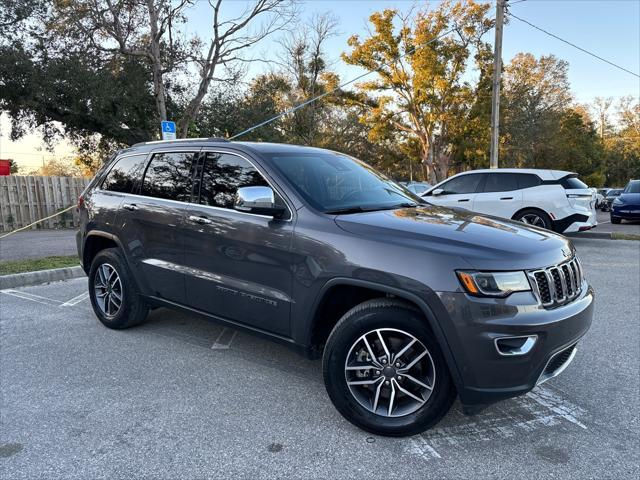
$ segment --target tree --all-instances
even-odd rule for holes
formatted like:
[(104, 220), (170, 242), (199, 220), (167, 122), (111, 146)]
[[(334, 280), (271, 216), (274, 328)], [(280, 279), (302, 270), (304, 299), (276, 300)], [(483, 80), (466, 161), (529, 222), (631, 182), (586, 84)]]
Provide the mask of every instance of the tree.
[[(435, 10), (418, 12), (413, 20), (409, 17), (401, 17), (396, 10), (386, 10), (369, 17), (374, 32), (364, 41), (355, 35), (349, 39), (350, 52), (342, 55), (347, 63), (378, 72), (378, 79), (359, 84), (362, 91), (374, 95), (363, 121), (370, 126), (372, 139), (386, 137), (392, 129), (399, 132), (403, 140), (417, 146), (420, 159), (426, 167), (429, 180), (433, 183), (444, 179), (448, 174), (452, 159), (451, 142), (458, 124), (466, 113), (472, 97), (472, 88), (464, 79), (468, 60), (474, 47), (482, 46), (481, 37), (493, 24), (486, 16), (489, 5), (467, 0), (454, 3), (447, 1), (441, 3)], [(401, 24), (399, 29), (394, 25), (398, 20)]]
[(520, 53), (515, 56), (505, 68), (503, 79), (504, 86), (502, 103), (504, 114), (500, 157), (502, 166), (538, 168), (548, 165), (549, 152), (559, 130), (563, 113), (571, 104), (572, 98), (567, 74), (568, 64), (552, 55), (536, 58), (530, 53)]
[[(153, 88), (158, 120), (167, 120), (168, 76), (176, 72), (189, 71), (193, 67), (199, 78), (195, 90), (183, 88), (184, 104), (177, 116), (178, 136), (185, 137), (202, 104), (212, 82), (225, 79), (221, 68), (229, 68), (235, 63), (247, 61), (242, 55), (243, 51), (284, 27), (296, 13), (294, 0), (255, 0), (239, 17), (225, 20), (222, 10), (223, 0), (208, 0), (212, 10), (210, 39), (206, 40), (196, 37), (181, 39), (180, 25), (186, 22), (186, 11), (195, 0), (56, 0), (56, 11), (49, 27), (62, 35), (77, 48), (83, 47), (87, 41), (89, 46), (101, 54), (126, 56), (143, 62), (149, 66), (152, 74)], [(237, 73), (232, 71), (230, 76), (235, 80)], [(263, 19), (263, 23), (255, 29), (257, 22)]]
[(80, 143), (83, 138), (97, 133), (105, 137), (105, 141), (115, 141), (121, 144), (130, 144), (151, 139), (156, 127), (153, 112), (153, 98), (147, 88), (149, 73), (145, 66), (127, 58), (111, 58), (106, 60), (82, 53), (70, 53), (63, 56), (49, 56), (36, 49), (20, 46), (0, 46), (0, 83), (4, 86), (0, 91), (0, 109), (8, 113), (12, 121), (11, 138), (15, 140), (29, 131), (40, 128), (46, 142), (50, 144), (59, 136), (64, 134)]

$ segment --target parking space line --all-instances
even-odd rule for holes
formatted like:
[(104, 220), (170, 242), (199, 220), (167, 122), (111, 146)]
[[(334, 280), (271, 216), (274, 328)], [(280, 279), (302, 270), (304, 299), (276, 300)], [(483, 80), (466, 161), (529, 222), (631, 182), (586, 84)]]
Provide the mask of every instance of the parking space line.
[(422, 457), (428, 456), (439, 459), (443, 457), (429, 444), (425, 438), (420, 435), (417, 435), (410, 438), (411, 443), (410, 452), (411, 453), (419, 455)]
[(60, 305), (60, 307), (66, 307), (73, 306), (81, 302), (89, 297), (89, 292), (85, 292), (75, 297), (74, 297)]
[(212, 346), (211, 349), (229, 349), (234, 339), (237, 334), (237, 331), (224, 327)]
[(588, 428), (576, 418), (576, 414), (584, 413), (583, 409), (555, 395), (550, 390), (539, 387), (528, 393), (527, 396), (542, 406), (545, 407), (562, 418), (586, 430)]
[(58, 306), (63, 302), (56, 300), (25, 292), (9, 289), (6, 290), (0, 290), (0, 292), (8, 295), (42, 304), (47, 305), (53, 305)]

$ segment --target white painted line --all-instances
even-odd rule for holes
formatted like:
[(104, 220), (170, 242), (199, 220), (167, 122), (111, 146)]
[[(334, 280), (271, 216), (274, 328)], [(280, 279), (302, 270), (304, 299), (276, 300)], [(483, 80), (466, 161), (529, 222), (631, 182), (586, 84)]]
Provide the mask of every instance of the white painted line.
[(586, 430), (587, 428), (584, 424), (577, 419), (577, 416), (585, 413), (583, 409), (566, 400), (559, 397), (549, 390), (541, 387), (540, 386), (527, 394), (527, 396), (539, 404), (547, 408), (562, 418)]
[(598, 225), (610, 223), (610, 221), (605, 221), (603, 222), (598, 222)]
[(417, 435), (410, 438), (411, 444), (409, 448), (409, 453), (420, 455), (422, 457), (442, 458), (440, 454), (427, 442), (427, 440), (420, 435)]
[(9, 289), (5, 290), (0, 290), (0, 293), (2, 293), (23, 299), (46, 305), (53, 305), (57, 306), (61, 304), (61, 302), (56, 300), (25, 292), (18, 291), (16, 290)]
[(89, 292), (85, 292), (67, 301), (60, 305), (60, 307), (66, 307), (73, 306), (83, 301), (89, 297)]
[(232, 330), (224, 327), (212, 346), (211, 349), (229, 349), (234, 339), (237, 334), (237, 330)]

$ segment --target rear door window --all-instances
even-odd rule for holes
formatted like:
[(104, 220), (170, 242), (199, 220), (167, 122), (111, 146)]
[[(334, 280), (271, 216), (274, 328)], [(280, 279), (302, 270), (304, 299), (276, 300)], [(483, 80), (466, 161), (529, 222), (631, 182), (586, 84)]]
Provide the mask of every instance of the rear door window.
[(192, 177), (192, 169), (194, 165), (196, 156), (196, 152), (169, 152), (165, 153), (158, 153), (153, 156), (145, 173), (142, 185), (141, 194), (146, 196), (179, 201), (188, 202), (191, 200), (193, 182)]
[(440, 187), (443, 189), (445, 194), (462, 194), (475, 193), (483, 176), (482, 174), (469, 174), (465, 175), (462, 175), (447, 182)]
[(529, 188), (541, 185), (541, 179), (537, 175), (531, 174), (517, 174), (518, 178), (518, 188), (521, 189)]
[(105, 178), (102, 184), (102, 190), (125, 193), (134, 193), (141, 179), (145, 164), (147, 154), (141, 154), (123, 157), (117, 160)]
[(511, 173), (491, 173), (486, 175), (486, 181), (484, 187), (484, 192), (500, 192), (517, 190), (519, 187), (518, 179), (519, 175)]

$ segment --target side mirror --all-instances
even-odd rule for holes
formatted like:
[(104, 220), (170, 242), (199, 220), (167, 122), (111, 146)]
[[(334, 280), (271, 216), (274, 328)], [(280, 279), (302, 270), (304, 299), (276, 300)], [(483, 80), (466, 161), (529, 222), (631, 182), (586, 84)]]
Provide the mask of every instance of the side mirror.
[(279, 217), (283, 215), (285, 211), (284, 206), (276, 205), (274, 192), (271, 187), (261, 186), (252, 186), (248, 187), (242, 187), (237, 190), (236, 196), (234, 204), (234, 209), (242, 212), (268, 216)]
[(442, 194), (444, 193), (444, 189), (440, 188), (437, 188), (431, 192), (433, 196), (443, 195)]

